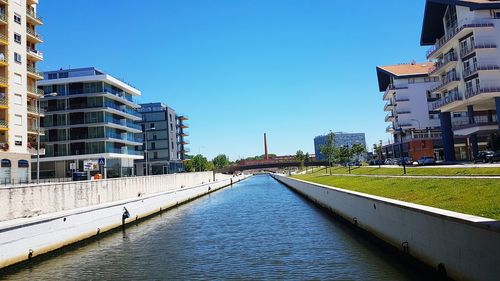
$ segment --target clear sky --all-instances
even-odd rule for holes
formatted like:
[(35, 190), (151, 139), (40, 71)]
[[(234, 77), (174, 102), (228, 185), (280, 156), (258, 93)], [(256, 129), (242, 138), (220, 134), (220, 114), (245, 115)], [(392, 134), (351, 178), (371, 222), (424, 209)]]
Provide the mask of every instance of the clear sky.
[(385, 127), (382, 94), (378, 92), (375, 66), (425, 60), (425, 47), (418, 46), (425, 0), (344, 1), (336, 0), (188, 0), (107, 1), (99, 0), (73, 1), (40, 0), (39, 13), (44, 19), (44, 25), (39, 29), (45, 40), (40, 48), (44, 53), (45, 61), (40, 67), (42, 71), (71, 67), (95, 66), (134, 85), (143, 92), (138, 102), (164, 102), (181, 113), (189, 115), (191, 154), (201, 153), (211, 158), (220, 153), (226, 153), (233, 160), (243, 157), (263, 154), (263, 133), (267, 132), (270, 153), (293, 154), (299, 149), (313, 154), (313, 137), (330, 131), (365, 132), (369, 149), (378, 140), (386, 141), (390, 136), (385, 133)]

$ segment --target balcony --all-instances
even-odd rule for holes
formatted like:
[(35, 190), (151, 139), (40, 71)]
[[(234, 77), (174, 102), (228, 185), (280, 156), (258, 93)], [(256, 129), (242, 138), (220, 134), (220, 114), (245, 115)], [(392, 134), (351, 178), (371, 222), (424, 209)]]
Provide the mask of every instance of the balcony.
[(465, 18), (453, 28), (447, 30), (445, 36), (437, 40), (434, 46), (430, 48), (427, 52), (427, 59), (435, 59), (439, 54), (445, 47), (449, 47), (453, 44), (449, 44), (451, 40), (459, 35), (464, 35), (465, 31), (471, 28), (489, 28), (494, 27), (494, 18), (479, 19), (475, 19)]
[(391, 122), (395, 120), (393, 119), (395, 119), (393, 114), (392, 113), (388, 113), (390, 114), (387, 114), (385, 118), (385, 122)]
[(177, 125), (177, 127), (185, 129), (185, 128), (189, 128), (188, 124), (184, 123), (181, 123)]
[(404, 102), (408, 102), (411, 100), (408, 98), (396, 98), (396, 101), (395, 99), (396, 104), (399, 103)]
[(487, 66), (480, 66), (464, 69), (463, 74), (464, 79), (477, 73), (481, 71), (496, 71), (500, 70), (500, 67), (497, 65), (489, 65)]
[(0, 130), (3, 130), (8, 129), (8, 124), (6, 120), (0, 119)]
[(190, 142), (185, 140), (181, 140), (177, 143), (180, 145), (186, 145), (190, 144)]
[(40, 135), (44, 135), (45, 133), (44, 134), (44, 129), (43, 128), (39, 128), (35, 125), (29, 124), (28, 127), (28, 134), (33, 134), (37, 135), (39, 131), (40, 133)]
[(450, 67), (454, 67), (457, 63), (458, 59), (455, 52), (450, 52), (446, 54), (445, 54), (442, 59), (438, 60), (435, 64), (434, 68), (430, 73), (429, 75), (440, 75), (442, 71), (443, 71)]
[(394, 126), (393, 125), (389, 125), (386, 129), (386, 132), (390, 133), (395, 132)]
[(6, 54), (2, 53), (0, 53), (0, 66), (7, 66), (8, 64), (8, 56)]
[(38, 16), (32, 9), (28, 8), (26, 9), (27, 21), (35, 25), (41, 25), (43, 24), (43, 20), (42, 17)]
[(0, 34), (0, 45), (8, 45), (9, 43), (8, 38), (5, 34), (1, 33)]
[(37, 43), (43, 43), (43, 39), (41, 35), (37, 33), (34, 29), (28, 28), (26, 30), (27, 34), (27, 38), (32, 40), (36, 42)]
[(32, 66), (28, 65), (27, 68), (28, 77), (29, 75), (32, 78), (40, 80), (44, 78), (43, 72), (39, 72)]
[(387, 100), (391, 98), (395, 91), (398, 90), (408, 89), (408, 87), (406, 86), (396, 86), (392, 84), (389, 84), (383, 96), (383, 100)]
[(475, 44), (471, 46), (467, 45), (467, 47), (460, 50), (461, 59), (462, 58), (466, 57), (471, 54), (477, 50), (489, 49), (493, 49), (497, 48), (497, 45), (492, 43), (480, 43), (476, 42)]
[(0, 87), (8, 87), (8, 82), (7, 78), (0, 76)]
[(185, 120), (189, 120), (189, 117), (186, 115), (179, 115), (178, 114), (177, 119), (185, 121)]
[(500, 95), (500, 85), (479, 85), (481, 86), (475, 88), (467, 89), (465, 93), (465, 97), (466, 99), (470, 99), (476, 97), (478, 97), (475, 99), (480, 99), (480, 95), (484, 94), (488, 94), (489, 97), (499, 97)]
[(498, 124), (496, 116), (494, 114), (490, 120), (487, 116), (475, 116), (471, 124), (469, 118), (465, 118), (461, 120), (456, 120), (452, 122), (453, 130), (455, 135), (460, 136), (466, 136), (480, 132), (487, 133), (496, 133), (498, 130)]
[(8, 0), (0, 0), (0, 4), (7, 5), (8, 5)]
[(41, 89), (39, 89), (35, 87), (29, 87), (28, 85), (27, 90), (28, 94), (33, 95), (31, 96), (39, 97), (44, 95), (44, 91)]
[(452, 93), (451, 93), (444, 97), (434, 102), (433, 102), (431, 106), (432, 110), (438, 110), (442, 107), (458, 101), (462, 101), (463, 99), (462, 95), (457, 91)]
[(1, 12), (3, 13), (0, 13), (0, 25), (7, 24), (8, 24), (8, 17), (6, 13), (5, 12)]
[(8, 101), (7, 97), (0, 97), (0, 108), (8, 108)]
[(390, 102), (389, 100), (389, 102), (385, 104), (384, 109), (384, 111), (392, 111), (394, 109), (394, 105), (391, 100)]
[(457, 87), (460, 81), (460, 76), (458, 75), (452, 75), (451, 77), (447, 76), (442, 80), (442, 83), (430, 91), (433, 92), (442, 92), (451, 88)]
[(44, 115), (44, 111), (43, 109), (39, 109), (41, 110), (39, 111), (37, 106), (32, 105), (28, 105), (27, 108), (28, 113), (34, 115), (39, 115), (39, 113), (42, 117)]
[(400, 115), (411, 114), (411, 111), (409, 110), (397, 110), (397, 114)]
[(183, 132), (179, 132), (178, 135), (182, 137), (190, 136), (189, 135), (189, 133), (185, 131), (181, 131)]
[(28, 57), (35, 61), (42, 61), (43, 59), (43, 53), (35, 49), (31, 48), (28, 47), (27, 50)]

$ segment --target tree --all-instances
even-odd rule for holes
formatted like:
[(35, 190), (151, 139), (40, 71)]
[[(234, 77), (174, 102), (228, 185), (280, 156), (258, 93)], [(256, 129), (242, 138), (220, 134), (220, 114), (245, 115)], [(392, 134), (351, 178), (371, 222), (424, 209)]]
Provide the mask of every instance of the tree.
[(195, 156), (189, 161), (191, 162), (194, 169), (194, 171), (198, 172), (205, 171), (209, 170), (209, 161), (203, 155), (199, 154)]
[(373, 152), (377, 155), (379, 162), (379, 169), (382, 159), (382, 155), (383, 151), (382, 142), (380, 139), (379, 144), (373, 144)]
[(230, 162), (228, 156), (227, 156), (224, 154), (219, 154), (212, 160), (213, 166), (214, 164), (215, 169), (222, 169), (228, 166), (229, 166)]
[(194, 168), (193, 164), (191, 160), (188, 160), (184, 161), (184, 166), (185, 172), (194, 172)]
[(296, 161), (300, 162), (300, 167), (302, 168), (304, 166), (304, 162), (306, 158), (306, 157), (302, 150), (298, 150), (296, 153), (295, 158)]
[(365, 145), (356, 143), (358, 144), (353, 144), (351, 148), (352, 152), (353, 155), (356, 156), (358, 162), (359, 160), (359, 156), (367, 151)]
[(326, 138), (326, 142), (324, 145), (320, 146), (320, 152), (326, 156), (327, 158), (330, 169), (330, 175), (332, 174), (332, 170), (331, 167), (336, 155), (337, 155), (337, 149), (335, 146), (335, 134), (331, 131), (330, 131)]

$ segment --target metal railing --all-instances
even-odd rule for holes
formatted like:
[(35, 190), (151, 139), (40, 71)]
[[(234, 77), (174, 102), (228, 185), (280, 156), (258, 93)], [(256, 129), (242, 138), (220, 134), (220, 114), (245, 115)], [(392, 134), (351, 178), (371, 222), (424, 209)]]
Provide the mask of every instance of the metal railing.
[(468, 68), (464, 69), (463, 74), (464, 78), (471, 76), (480, 71), (491, 70), (500, 70), (500, 67), (497, 65), (488, 65), (486, 66), (472, 66), (472, 68)]
[(0, 13), (0, 21), (7, 22), (7, 17), (6, 13)]
[(37, 56), (41, 58), (43, 58), (43, 53), (35, 49), (34, 49), (27, 47), (27, 52), (30, 54)]
[(43, 37), (39, 34), (33, 29), (29, 28), (26, 29), (27, 34), (32, 36), (36, 38), (41, 41), (43, 40)]
[(473, 120), (472, 124), (471, 121), (469, 117), (465, 117), (460, 119), (461, 120), (452, 120), (452, 123), (453, 129), (463, 129), (478, 126), (492, 125), (496, 125), (497, 123), (497, 119), (496, 115), (492, 115), (491, 119), (487, 116), (475, 116), (472, 118)]
[(0, 33), (0, 40), (2, 40), (8, 42), (8, 38), (7, 35), (6, 35), (2, 33)]
[(447, 86), (453, 82), (461, 81), (460, 80), (460, 76), (457, 74), (451, 76), (446, 76), (438, 86), (431, 90), (431, 92), (438, 92), (442, 90), (447, 87)]
[(36, 68), (30, 65), (29, 66), (28, 64), (27, 69), (28, 72), (41, 77), (45, 76), (43, 74), (43, 72), (38, 72)]
[(461, 94), (457, 91), (455, 92), (453, 92), (442, 98), (432, 103), (432, 110), (436, 110), (443, 106), (451, 103), (456, 101), (460, 101), (464, 99), (463, 98)]
[(487, 85), (485, 86), (481, 85), (477, 86), (479, 87), (468, 89), (466, 89), (465, 96), (466, 99), (468, 99), (477, 95), (484, 93), (500, 93), (500, 85)]
[(32, 105), (28, 105), (27, 108), (28, 112), (36, 114), (44, 114), (44, 109), (40, 108), (40, 111), (39, 111), (37, 106)]
[(463, 58), (474, 52), (477, 49), (483, 49), (496, 48), (497, 46), (496, 44), (492, 43), (483, 43), (475, 42), (474, 45), (466, 45), (466, 48), (462, 48), (460, 51), (461, 58)]
[(6, 120), (0, 120), (0, 128), (8, 128), (8, 124)]
[(29, 87), (28, 85), (27, 90), (27, 91), (33, 94), (37, 95), (42, 96), (44, 95), (44, 91), (41, 89), (39, 89), (35, 87)]
[(496, 18), (476, 19), (465, 18), (456, 25), (454, 27), (447, 30), (445, 35), (436, 41), (436, 42), (427, 52), (427, 59), (443, 47), (447, 43), (452, 39), (461, 31), (466, 28), (483, 27), (493, 27), (495, 23), (491, 22)]
[(8, 106), (8, 99), (5, 97), (0, 97), (0, 106)]
[(38, 16), (34, 11), (28, 8), (27, 7), (26, 12), (27, 16), (32, 18), (33, 19), (41, 22), (43, 21), (42, 17)]
[(3, 84), (8, 85), (8, 81), (7, 78), (0, 76), (0, 84)]
[(442, 59), (437, 61), (433, 69), (430, 73), (431, 75), (434, 73), (435, 73), (440, 70), (449, 63), (458, 61), (458, 59), (455, 52), (450, 52), (446, 54), (445, 54)]

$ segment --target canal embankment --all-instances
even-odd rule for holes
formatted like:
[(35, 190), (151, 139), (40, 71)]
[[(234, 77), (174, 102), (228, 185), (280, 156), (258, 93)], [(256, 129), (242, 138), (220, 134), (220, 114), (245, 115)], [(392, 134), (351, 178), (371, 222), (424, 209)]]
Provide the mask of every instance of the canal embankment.
[(215, 175), (211, 172), (151, 176), (66, 183), (33, 185), (29, 186), (0, 189), (0, 258), (0, 268), (18, 263), (100, 234), (110, 230), (130, 223), (207, 194), (245, 179), (247, 175), (236, 176), (220, 174)]
[[(275, 174), (274, 178), (319, 205), (329, 210), (354, 226), (379, 239), (399, 250), (404, 254), (419, 261), (456, 280), (496, 280), (500, 273), (498, 265), (500, 254), (500, 228), (498, 222), (494, 220), (401, 201), (305, 181)], [(370, 181), (365, 181), (368, 186)]]

